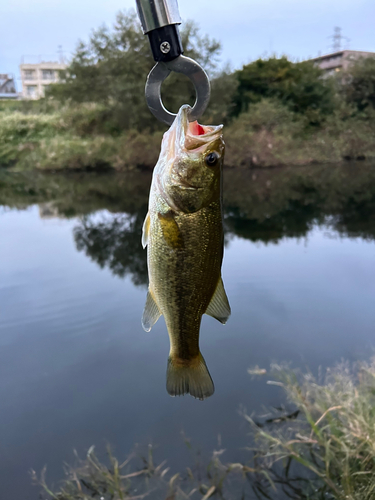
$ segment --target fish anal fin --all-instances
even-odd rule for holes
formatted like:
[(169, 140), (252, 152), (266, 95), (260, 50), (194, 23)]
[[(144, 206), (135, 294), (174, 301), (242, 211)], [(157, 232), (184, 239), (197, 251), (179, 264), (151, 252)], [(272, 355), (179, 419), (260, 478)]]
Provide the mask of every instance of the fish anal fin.
[(172, 248), (183, 248), (184, 246), (182, 235), (178, 225), (175, 219), (172, 210), (164, 214), (158, 212), (158, 217), (162, 231), (165, 242)]
[(212, 298), (209, 304), (205, 313), (221, 322), (222, 324), (226, 323), (231, 313), (231, 309), (229, 303), (224, 287), (223, 282), (220, 276), (216, 289)]
[(157, 304), (153, 297), (153, 295), (149, 289), (148, 292), (145, 307), (143, 312), (142, 321), (142, 326), (145, 331), (149, 332), (154, 324), (155, 324), (161, 315), (161, 313)]
[(142, 235), (142, 247), (144, 248), (147, 246), (148, 242), (149, 233), (150, 225), (150, 216), (149, 212), (148, 212), (145, 219), (143, 224)]
[(214, 385), (203, 357), (199, 352), (199, 355), (191, 360), (182, 360), (173, 356), (169, 357), (168, 361), (167, 376), (167, 380), (166, 384), (168, 393), (172, 396), (180, 396), (185, 394), (189, 394), (197, 399), (202, 400), (210, 396), (214, 393)]

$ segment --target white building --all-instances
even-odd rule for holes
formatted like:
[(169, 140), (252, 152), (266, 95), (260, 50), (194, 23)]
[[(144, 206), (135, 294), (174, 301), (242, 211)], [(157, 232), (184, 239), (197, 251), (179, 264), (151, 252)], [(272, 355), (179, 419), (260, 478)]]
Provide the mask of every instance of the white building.
[(44, 97), (46, 88), (51, 84), (59, 81), (59, 71), (64, 69), (68, 66), (63, 63), (42, 61), (35, 64), (22, 63), (20, 66), (22, 85), (22, 99), (37, 99)]
[(325, 55), (312, 59), (315, 63), (317, 65), (324, 71), (326, 76), (331, 75), (338, 72), (347, 70), (350, 65), (360, 58), (375, 57), (375, 53), (371, 52), (348, 50), (341, 50), (336, 52)]

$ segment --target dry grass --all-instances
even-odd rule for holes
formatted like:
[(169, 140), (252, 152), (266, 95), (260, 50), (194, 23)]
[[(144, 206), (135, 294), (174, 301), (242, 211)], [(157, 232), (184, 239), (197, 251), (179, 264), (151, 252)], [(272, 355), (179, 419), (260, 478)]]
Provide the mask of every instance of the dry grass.
[[(96, 498), (103, 500), (142, 499), (148, 497), (163, 500), (175, 500), (219, 498), (229, 500), (261, 498), (278, 500), (282, 498), (290, 498), (296, 500), (373, 500), (375, 496), (375, 360), (351, 368), (346, 362), (333, 369), (329, 369), (320, 382), (310, 374), (278, 366), (272, 366), (273, 379), (267, 383), (282, 387), (293, 407), (288, 412), (284, 409), (273, 410), (259, 422), (245, 414), (244, 416), (251, 425), (251, 437), (256, 446), (249, 448), (252, 456), (248, 463), (222, 463), (223, 450), (215, 451), (209, 463), (198, 462), (181, 473), (173, 474), (165, 464), (154, 465), (151, 447), (147, 458), (142, 459), (133, 455), (121, 463), (108, 452), (108, 466), (96, 459), (93, 448), (89, 450), (86, 460), (79, 461), (78, 466), (66, 468), (66, 477), (57, 493), (47, 486), (44, 470), (40, 478), (33, 472), (34, 481), (43, 486), (44, 491), (55, 500), (85, 500)], [(257, 369), (252, 375), (264, 374), (264, 370)]]
[[(294, 408), (292, 412), (281, 411), (271, 417), (267, 416), (267, 422), (255, 424), (253, 419), (246, 416), (251, 425), (256, 438), (256, 467), (268, 472), (272, 482), (282, 487), (289, 497), (297, 499), (373, 500), (375, 496), (375, 359), (370, 362), (350, 367), (348, 363), (342, 363), (333, 369), (329, 369), (320, 382), (309, 373), (304, 373), (284, 367), (273, 366), (275, 380), (268, 382), (282, 386)], [(262, 488), (270, 487), (263, 482)]]
[[(42, 487), (47, 498), (57, 500), (88, 500), (94, 498), (102, 500), (140, 500), (148, 497), (153, 499), (168, 500), (207, 500), (212, 497), (227, 498), (233, 500), (237, 499), (238, 485), (249, 472), (253, 472), (250, 468), (240, 464), (225, 465), (221, 462), (220, 457), (224, 450), (214, 452), (210, 461), (203, 466), (198, 460), (193, 467), (187, 469), (181, 473), (171, 473), (165, 461), (157, 465), (154, 464), (152, 447), (149, 448), (148, 457), (143, 457), (133, 454), (121, 463), (114, 457), (109, 448), (107, 464), (99, 461), (94, 452), (94, 447), (90, 447), (85, 460), (80, 460), (77, 455), (78, 464), (74, 467), (66, 466), (65, 471), (65, 478), (57, 492), (48, 487), (45, 468), (39, 476), (31, 470), (33, 482)], [(229, 485), (233, 484), (233, 477), (236, 481), (235, 493), (228, 493)]]

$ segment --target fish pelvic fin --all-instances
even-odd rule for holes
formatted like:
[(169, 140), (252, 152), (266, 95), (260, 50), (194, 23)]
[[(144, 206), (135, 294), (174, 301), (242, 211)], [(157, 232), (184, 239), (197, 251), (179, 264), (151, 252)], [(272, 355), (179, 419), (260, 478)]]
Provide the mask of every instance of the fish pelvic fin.
[(200, 352), (197, 357), (187, 361), (171, 355), (168, 360), (167, 375), (167, 383), (166, 381), (167, 392), (172, 396), (180, 396), (185, 394), (189, 394), (195, 398), (203, 401), (214, 393), (214, 385), (203, 357)]
[(148, 292), (145, 307), (143, 312), (142, 321), (142, 326), (145, 331), (149, 332), (154, 324), (155, 324), (161, 315), (159, 308), (149, 288)]
[(223, 282), (221, 276), (219, 280), (214, 294), (205, 312), (205, 314), (209, 315), (216, 319), (223, 324), (226, 323), (231, 313), (231, 309), (229, 303), (224, 287)]

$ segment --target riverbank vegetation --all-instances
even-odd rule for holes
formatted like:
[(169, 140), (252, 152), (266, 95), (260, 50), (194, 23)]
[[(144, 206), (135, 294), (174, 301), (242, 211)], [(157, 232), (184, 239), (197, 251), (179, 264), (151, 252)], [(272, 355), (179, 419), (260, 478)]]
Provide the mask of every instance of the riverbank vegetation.
[(302, 500), (372, 500), (375, 494), (375, 359), (368, 363), (362, 363), (352, 366), (343, 362), (316, 378), (311, 374), (286, 367), (272, 366), (269, 375), (265, 369), (248, 370), (251, 374), (267, 376), (267, 383), (280, 386), (284, 392), (285, 406), (270, 411), (258, 419), (243, 412), (243, 417), (249, 422), (251, 434), (247, 439), (249, 446), (249, 461), (245, 463), (224, 463), (224, 450), (215, 450), (209, 463), (204, 464), (200, 460), (185, 471), (179, 472), (171, 470), (165, 461), (155, 466), (151, 448), (143, 460), (140, 456), (132, 455), (121, 463), (109, 452), (108, 460), (100, 462), (91, 447), (85, 460), (79, 461), (77, 466), (66, 468), (66, 478), (58, 490), (52, 491), (47, 485), (45, 471), (39, 476), (33, 472), (34, 481), (43, 486), (48, 498), (59, 500), (86, 500), (90, 498), (117, 499), (139, 499), (147, 497), (166, 500), (219, 498), (230, 500), (252, 498), (275, 500), (286, 498)]
[[(226, 165), (230, 167), (260, 167), (329, 162), (351, 159), (375, 158), (375, 58), (362, 59), (351, 65), (347, 72), (328, 77), (310, 61), (293, 62), (284, 56), (259, 59), (235, 71), (219, 66), (220, 42), (202, 35), (193, 22), (186, 22), (181, 33), (186, 55), (195, 58), (209, 72), (212, 83), (212, 98), (201, 123), (224, 123), (227, 148)], [(42, 169), (49, 170), (90, 168), (95, 169), (111, 168), (122, 170), (138, 167), (152, 168), (157, 160), (162, 134), (165, 129), (150, 113), (144, 100), (144, 82), (153, 62), (147, 39), (142, 33), (134, 12), (119, 13), (113, 28), (103, 27), (93, 31), (88, 43), (80, 42), (61, 83), (51, 85), (45, 98), (38, 101), (0, 102), (0, 165), (19, 170)], [(163, 85), (162, 94), (165, 105), (175, 113), (182, 103), (194, 103), (194, 91), (189, 80), (173, 73)]]
[(285, 367), (273, 366), (272, 373), (275, 380), (271, 382), (281, 386), (293, 408), (293, 412), (277, 411), (258, 422), (246, 416), (253, 428), (256, 439), (257, 458), (261, 470), (268, 470), (270, 482), (281, 486), (289, 497), (304, 500), (328, 498), (338, 500), (372, 500), (375, 495), (375, 359), (368, 363), (357, 363), (354, 367), (344, 361), (332, 369), (328, 369), (324, 375), (316, 378), (310, 373), (305, 373)]

